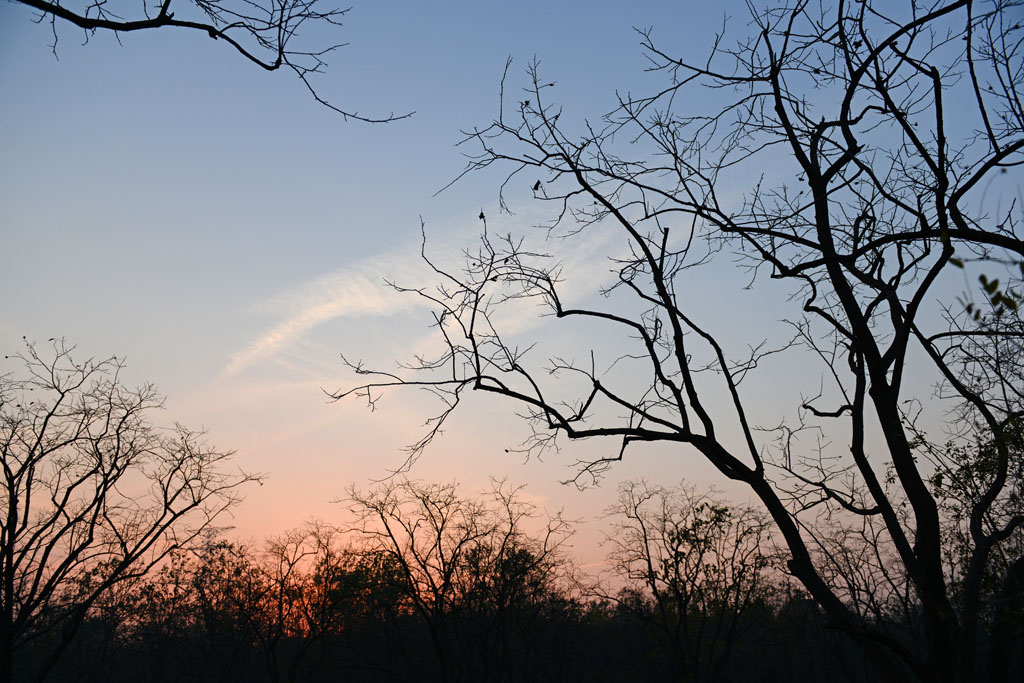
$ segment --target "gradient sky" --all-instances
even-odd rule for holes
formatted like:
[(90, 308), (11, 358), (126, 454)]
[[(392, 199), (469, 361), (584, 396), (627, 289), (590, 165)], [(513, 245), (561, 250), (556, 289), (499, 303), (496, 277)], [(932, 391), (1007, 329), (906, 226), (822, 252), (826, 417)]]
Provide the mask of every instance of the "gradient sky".
[[(237, 451), (240, 466), (269, 474), (264, 487), (253, 488), (232, 522), (241, 537), (259, 538), (294, 527), (312, 516), (340, 520), (336, 499), (352, 484), (365, 488), (403, 462), (402, 446), (414, 441), (430, 409), (418, 395), (391, 393), (372, 414), (356, 401), (329, 404), (321, 390), (350, 385), (337, 353), (387, 364), (426, 343), (429, 311), (381, 286), (383, 276), (418, 285), (429, 279), (418, 260), (420, 216), (440, 254), (475, 240), (481, 207), (500, 231), (525, 228), (543, 216), (524, 205), (515, 216), (498, 216), (496, 173), (471, 176), (438, 196), (433, 195), (462, 169), (459, 129), (486, 125), (497, 112), (498, 85), (507, 56), (515, 57), (514, 76), (535, 56), (555, 86), (567, 119), (596, 118), (613, 107), (616, 89), (645, 91), (660, 80), (646, 73), (635, 27), (651, 27), (666, 48), (701, 55), (728, 14), (732, 36), (745, 34), (747, 21), (742, 2), (416, 2), (358, 1), (334, 40), (347, 42), (318, 83), (323, 95), (369, 116), (416, 110), (412, 119), (381, 126), (348, 122), (315, 103), (290, 73), (263, 73), (214, 40), (177, 31), (95, 36), (84, 46), (81, 32), (62, 26), (55, 60), (48, 26), (32, 24), (30, 11), (20, 5), (0, 4), (0, 345), (6, 354), (19, 349), (22, 334), (37, 341), (60, 335), (79, 345), (81, 355), (125, 356), (130, 383), (153, 381), (168, 398), (165, 419), (207, 429), (212, 443)], [(424, 480), (459, 479), (470, 491), (485, 486), (489, 475), (508, 476), (544, 507), (590, 521), (614, 499), (617, 481), (641, 476), (668, 483), (686, 479), (725, 486), (697, 456), (640, 448), (598, 487), (581, 492), (557, 482), (572, 476), (576, 457), (615, 446), (593, 443), (529, 464), (503, 452), (527, 434), (506, 402), (473, 400), (411, 473)], [(600, 242), (569, 264), (584, 282), (608, 273)], [(583, 524), (576, 549), (594, 559), (601, 522)], [(761, 320), (746, 318), (736, 324), (767, 326), (777, 317), (768, 309)]]

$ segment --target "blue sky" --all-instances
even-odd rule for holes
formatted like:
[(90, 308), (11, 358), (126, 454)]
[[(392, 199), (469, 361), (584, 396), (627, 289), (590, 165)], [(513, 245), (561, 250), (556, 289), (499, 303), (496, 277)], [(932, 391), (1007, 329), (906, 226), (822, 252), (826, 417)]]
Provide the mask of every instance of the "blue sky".
[[(402, 462), (400, 447), (414, 440), (427, 413), (421, 398), (390, 396), (373, 415), (356, 403), (326, 403), (321, 387), (334, 389), (348, 381), (336, 354), (401, 360), (428, 337), (429, 312), (381, 287), (385, 275), (411, 284), (427, 276), (417, 259), (421, 216), (440, 254), (475, 240), (481, 207), (505, 228), (526, 227), (541, 216), (526, 206), (513, 217), (497, 217), (497, 174), (476, 174), (435, 196), (461, 169), (460, 130), (487, 124), (497, 112), (498, 84), (507, 56), (515, 58), (514, 77), (536, 56), (571, 121), (598, 116), (613, 107), (616, 89), (644, 90), (658, 80), (646, 73), (635, 27), (653, 26), (666, 47), (701, 55), (728, 12), (737, 35), (745, 32), (745, 9), (737, 3), (671, 2), (482, 2), (414, 3), (367, 1), (354, 5), (335, 41), (347, 42), (318, 83), (323, 95), (369, 116), (416, 110), (413, 118), (382, 126), (347, 122), (314, 102), (290, 73), (265, 73), (205, 36), (172, 31), (96, 36), (83, 46), (80, 32), (61, 26), (57, 60), (51, 53), (49, 27), (33, 24), (29, 10), (6, 2), (0, 11), (0, 347), (17, 350), (22, 334), (37, 340), (63, 335), (85, 354), (126, 356), (130, 382), (153, 381), (168, 397), (167, 419), (207, 428), (214, 443), (238, 450), (240, 465), (271, 475), (236, 514), (237, 532), (253, 536), (283, 531), (314, 515), (330, 517), (338, 512), (331, 502), (351, 484), (364, 487)], [(550, 509), (565, 507), (570, 516), (591, 517), (613, 500), (617, 480), (644, 475), (666, 481), (712, 479), (707, 465), (652, 448), (616, 469), (603, 487), (581, 493), (557, 483), (571, 475), (572, 449), (561, 458), (524, 464), (502, 452), (526, 433), (505, 404), (477, 402), (453, 420), (446, 436), (412, 474), (425, 479), (458, 479), (478, 489), (491, 473), (529, 484), (529, 492)], [(598, 248), (575, 263), (584, 280), (607, 271)]]

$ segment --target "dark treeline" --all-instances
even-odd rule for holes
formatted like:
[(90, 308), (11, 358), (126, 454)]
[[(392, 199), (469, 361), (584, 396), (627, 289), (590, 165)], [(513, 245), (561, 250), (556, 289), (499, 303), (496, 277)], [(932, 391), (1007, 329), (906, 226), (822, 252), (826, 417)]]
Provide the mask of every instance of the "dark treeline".
[[(599, 579), (584, 577), (573, 565), (566, 543), (573, 529), (561, 516), (546, 517), (503, 482), (473, 499), (458, 496), (455, 486), (399, 482), (367, 494), (351, 491), (351, 509), (359, 523), (344, 530), (317, 522), (254, 547), (211, 538), (188, 551), (173, 552), (166, 563), (110, 592), (94, 604), (73, 642), (46, 680), (59, 681), (711, 681), (874, 681), (871, 667), (847, 637), (830, 627), (820, 608), (790, 585), (776, 558), (767, 524), (754, 510), (729, 506), (688, 489), (668, 490), (637, 483), (622, 487), (609, 543), (608, 572)], [(42, 630), (15, 658), (15, 680), (33, 680), (35, 667), (52, 648), (53, 631)], [(895, 636), (913, 643), (914, 626), (900, 610), (879, 614)]]

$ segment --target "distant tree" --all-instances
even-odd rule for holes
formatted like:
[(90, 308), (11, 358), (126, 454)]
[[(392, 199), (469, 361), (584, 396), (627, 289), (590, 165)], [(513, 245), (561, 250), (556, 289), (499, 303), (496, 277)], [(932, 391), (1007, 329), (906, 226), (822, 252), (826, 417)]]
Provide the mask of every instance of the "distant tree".
[(670, 662), (671, 676), (686, 681), (720, 681), (733, 649), (741, 646), (754, 614), (770, 602), (774, 552), (765, 515), (749, 508), (728, 506), (709, 494), (699, 494), (687, 486), (672, 490), (629, 481), (619, 488), (619, 500), (608, 512), (614, 523), (608, 538), (613, 583), (623, 584), (617, 597), (597, 591), (643, 618), (659, 645), (653, 649)]
[[(196, 557), (205, 555), (204, 548), (209, 548), (210, 543), (204, 543), (198, 551), (173, 551), (156, 572), (152, 571), (133, 585), (127, 602), (132, 615), (128, 628), (124, 629), (119, 645), (125, 654), (125, 666), (131, 678), (155, 683), (183, 680), (182, 665), (188, 666), (197, 680), (224, 681), (223, 669), (236, 669), (240, 660), (249, 656), (249, 651), (242, 652), (238, 639), (225, 637), (225, 628), (218, 629), (201, 604), (195, 580)], [(215, 666), (213, 659), (225, 664), (221, 667)]]
[[(270, 539), (256, 548), (221, 540), (210, 541), (191, 553), (176, 555), (175, 561), (150, 578), (141, 592), (137, 628), (142, 642), (163, 630), (184, 635), (186, 639), (201, 641), (202, 658), (209, 661), (206, 677), (224, 678), (226, 672), (231, 672), (231, 679), (251, 677), (255, 672), (237, 672), (239, 661), (262, 662), (262, 679), (274, 682), (304, 680), (299, 674), (309, 650), (322, 642), (324, 592), (314, 582), (314, 567), (321, 552), (325, 554), (331, 537), (322, 525), (317, 524), (290, 531)], [(162, 607), (170, 602), (171, 611)]]
[[(241, 488), (256, 477), (228, 469), (232, 455), (205, 445), (202, 435), (178, 425), (169, 430), (158, 429), (150, 421), (163, 402), (151, 385), (129, 390), (121, 382), (122, 361), (117, 359), (76, 361), (64, 341), (53, 341), (51, 353), (42, 353), (30, 342), (23, 353), (6, 358), (21, 366), (15, 373), (0, 375), (0, 440), (2, 475), (0, 498), (0, 680), (11, 681), (16, 662), (20, 679), (42, 681), (71, 643), (92, 608), (123, 583), (143, 575), (178, 548), (190, 547), (222, 514), (240, 501)], [(46, 646), (32, 661), (15, 660), (15, 656), (34, 641)]]
[[(427, 631), (439, 681), (475, 680), (500, 680), (511, 673), (505, 650), (515, 640), (513, 612), (533, 599), (552, 595), (563, 576), (565, 562), (559, 551), (572, 532), (570, 524), (559, 516), (541, 519), (537, 509), (519, 498), (519, 491), (500, 482), (476, 499), (461, 498), (455, 484), (421, 484), (410, 481), (397, 481), (368, 493), (350, 492), (351, 509), (361, 519), (357, 531), (362, 540), (357, 546), (397, 569), (401, 587), (414, 617)], [(471, 653), (481, 656), (474, 662)]]
[(371, 551), (358, 547), (346, 548), (335, 562), (319, 562), (316, 567), (317, 583), (324, 586), (328, 625), (324, 628), (331, 633), (343, 632), (357, 628), (369, 621), (376, 620), (393, 623), (409, 611), (402, 570), (393, 555), (379, 550)]
[[(443, 351), (335, 394), (375, 398), (384, 387), (416, 385), (442, 398), (441, 409), (412, 453), (418, 455), (472, 389), (511, 399), (535, 429), (524, 449), (538, 453), (563, 438), (614, 438), (616, 447), (583, 463), (581, 474), (597, 474), (639, 444), (659, 442), (699, 457), (755, 496), (772, 519), (788, 554), (788, 570), (888, 680), (963, 681), (1010, 675), (978, 640), (995, 610), (1020, 600), (1020, 581), (986, 582), (995, 558), (1007, 553), (1006, 567), (1019, 567), (1018, 531), (1024, 523), (1017, 490), (1013, 436), (1022, 417), (1020, 283), (1024, 244), (1018, 195), (1024, 152), (1024, 6), (1016, 0), (790, 2), (751, 8), (750, 32), (735, 43), (716, 35), (709, 56), (679, 58), (642, 31), (651, 70), (665, 75), (664, 86), (649, 96), (626, 95), (602, 121), (572, 122), (550, 98), (557, 88), (532, 65), (523, 95), (513, 99), (504, 79), (498, 119), (468, 133), (469, 172), (500, 167), (506, 175), (498, 197), (504, 209), (519, 195), (552, 205), (551, 248), (530, 250), (519, 235), (484, 233), (480, 247), (459, 267), (430, 260), (441, 283), (412, 290), (434, 305)], [(745, 283), (781, 290), (776, 306), (793, 334), (770, 346), (755, 325), (735, 331), (744, 316), (742, 293), (701, 267), (725, 259), (739, 263)], [(610, 284), (597, 297), (568, 299), (558, 256), (609, 233)], [(559, 324), (587, 331), (576, 347), (534, 358), (563, 336), (547, 335), (532, 344), (504, 330), (502, 312), (523, 303), (541, 303)], [(977, 464), (962, 471), (974, 493), (953, 516), (944, 515), (934, 474), (946, 469), (919, 435), (944, 430), (964, 449), (946, 449), (943, 457)], [(877, 564), (867, 602), (850, 563), (834, 552), (836, 539), (866, 539)], [(895, 596), (916, 616), (902, 633), (864, 607)], [(758, 387), (762, 402), (751, 389), (773, 353), (792, 355), (791, 388), (774, 379)], [(957, 525), (963, 530), (962, 572), (950, 577), (946, 540)], [(965, 273), (980, 278), (982, 304), (968, 307), (959, 295)], [(719, 317), (704, 320), (695, 300), (713, 301)]]
[(408, 629), (411, 610), (403, 572), (393, 555), (380, 551), (371, 551), (358, 546), (346, 547), (329, 562), (318, 562), (313, 580), (323, 591), (322, 656), (336, 680), (340, 680), (341, 671), (348, 675), (347, 680), (377, 680), (376, 676), (386, 679), (402, 678), (397, 673), (409, 668), (410, 649), (401, 645), (410, 639)]
[(303, 530), (267, 540), (262, 550), (223, 542), (204, 552), (193, 579), (203, 609), (214, 623), (223, 623), (230, 635), (239, 634), (263, 659), (267, 680), (277, 683), (283, 680), (293, 680), (294, 671), (306, 650), (316, 642), (317, 633), (308, 633), (309, 624), (305, 618), (316, 599), (311, 594), (305, 563), (316, 550), (308, 544), (309, 537)]
[(151, 3), (144, 0), (74, 0), (70, 2), (43, 0), (11, 0), (38, 11), (36, 22), (46, 22), (51, 26), (54, 52), (56, 56), (60, 24), (68, 24), (82, 29), (86, 43), (97, 31), (117, 34), (158, 29), (176, 29), (200, 33), (229, 46), (248, 61), (265, 70), (289, 69), (297, 76), (316, 101), (346, 118), (372, 123), (388, 122), (408, 117), (409, 113), (372, 117), (334, 105), (320, 95), (311, 79), (326, 69), (328, 56), (344, 45), (340, 43), (317, 44), (304, 42), (302, 34), (319, 34), (327, 28), (340, 27), (347, 10), (334, 5), (328, 0), (163, 0)]
[[(270, 681), (308, 681), (318, 664), (310, 654), (318, 647), (321, 661), (328, 636), (345, 622), (337, 617), (351, 606), (338, 604), (337, 588), (341, 575), (352, 572), (358, 561), (358, 554), (338, 546), (339, 533), (335, 528), (322, 522), (315, 521), (264, 542), (262, 550), (251, 554), (246, 564), (254, 584), (249, 593), (257, 598), (247, 601), (245, 630), (259, 646), (264, 655)], [(230, 576), (222, 589), (229, 594), (237, 587)]]

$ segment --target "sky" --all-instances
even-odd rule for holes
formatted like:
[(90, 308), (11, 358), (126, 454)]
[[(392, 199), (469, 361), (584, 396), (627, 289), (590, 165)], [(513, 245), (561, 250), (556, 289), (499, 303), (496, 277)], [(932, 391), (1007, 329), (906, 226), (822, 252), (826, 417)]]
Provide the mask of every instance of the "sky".
[[(332, 102), (370, 116), (416, 112), (412, 117), (383, 126), (347, 121), (313, 101), (291, 73), (262, 71), (205, 36), (170, 30), (90, 37), (61, 26), (55, 58), (49, 26), (32, 23), (32, 12), (11, 2), (0, 5), (0, 341), (5, 354), (20, 349), (22, 335), (34, 341), (63, 336), (85, 356), (124, 356), (129, 383), (153, 382), (167, 398), (164, 420), (204, 429), (217, 447), (236, 450), (240, 467), (268, 475), (228, 521), (236, 537), (261, 539), (316, 517), (339, 521), (347, 487), (368, 488), (404, 462), (402, 447), (416, 440), (432, 407), (411, 392), (391, 392), (372, 413), (357, 400), (330, 402), (324, 392), (353, 384), (338, 354), (387, 366), (429, 343), (430, 310), (384, 287), (383, 278), (422, 285), (431, 277), (419, 259), (421, 220), (426, 227), (430, 252), (448, 256), (477, 238), (481, 209), (494, 230), (523, 230), (547, 216), (525, 205), (512, 216), (497, 211), (498, 174), (473, 174), (437, 195), (464, 167), (460, 131), (488, 124), (497, 113), (498, 85), (508, 56), (516, 79), (535, 57), (553, 82), (566, 119), (596, 118), (614, 107), (616, 90), (645, 91), (661, 82), (648, 73), (635, 28), (652, 27), (666, 49), (701, 55), (728, 15), (731, 29), (743, 33), (746, 20), (742, 3), (545, 1), (424, 3), (358, 0), (329, 42), (345, 42), (315, 85)], [(575, 545), (585, 560), (600, 557), (601, 512), (614, 501), (617, 482), (633, 478), (726, 487), (695, 455), (641, 448), (596, 486), (582, 491), (559, 483), (573, 476), (572, 462), (607, 446), (589, 443), (539, 461), (505, 453), (528, 434), (508, 403), (474, 397), (410, 473), (419, 480), (461, 482), (468, 492), (486, 487), (489, 476), (508, 477), (542, 507), (582, 521)], [(607, 244), (594, 243), (566, 265), (583, 282), (599, 281), (608, 274)], [(769, 311), (746, 324), (771, 325), (776, 317)], [(523, 332), (536, 332), (544, 321), (523, 321)]]

